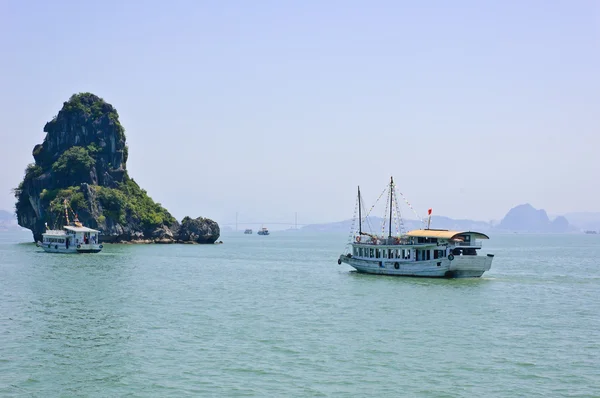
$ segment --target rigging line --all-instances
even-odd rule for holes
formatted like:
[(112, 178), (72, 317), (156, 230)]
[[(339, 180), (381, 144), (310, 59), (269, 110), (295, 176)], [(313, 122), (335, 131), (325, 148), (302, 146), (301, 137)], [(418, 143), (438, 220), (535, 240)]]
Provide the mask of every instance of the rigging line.
[[(386, 204), (383, 217), (382, 220), (382, 236), (385, 236), (385, 228), (387, 220), (388, 208), (388, 203), (386, 199)], [(386, 197), (387, 199), (387, 194)]]
[(368, 217), (368, 215), (365, 207), (364, 206), (364, 201), (361, 193), (361, 206), (365, 215), (363, 218), (364, 222), (365, 222), (368, 229), (371, 234), (373, 232), (373, 228)]
[(365, 217), (369, 216), (374, 207), (375, 207), (383, 195), (387, 190), (387, 186), (382, 192), (379, 197), (376, 201), (371, 207), (369, 210), (368, 214)]
[(424, 223), (423, 219), (422, 219), (416, 211), (408, 201), (404, 195), (400, 192), (400, 194), (406, 203), (416, 216), (418, 220), (422, 223)]
[(400, 205), (397, 197), (397, 193), (395, 187), (394, 188), (394, 198), (396, 207), (396, 211), (399, 219), (400, 227), (400, 233), (403, 234), (405, 233), (405, 227), (400, 208)]
[(393, 201), (393, 207), (392, 205), (393, 213), (394, 223), (396, 231), (396, 235), (399, 235), (399, 226), (397, 209), (395, 208), (398, 206), (394, 206), (395, 202), (394, 197), (392, 197)]
[[(373, 231), (373, 227), (370, 221), (370, 217), (369, 219), (368, 216), (365, 215), (365, 217), (363, 219), (366, 224), (367, 227), (370, 233), (374, 232)], [(366, 214), (366, 210), (363, 205), (363, 209), (365, 212)]]
[(357, 199), (355, 203), (354, 213), (350, 230), (350, 233), (347, 245), (351, 245), (353, 238), (353, 237), (356, 233), (355, 225), (356, 226), (357, 211), (360, 202), (358, 196)]

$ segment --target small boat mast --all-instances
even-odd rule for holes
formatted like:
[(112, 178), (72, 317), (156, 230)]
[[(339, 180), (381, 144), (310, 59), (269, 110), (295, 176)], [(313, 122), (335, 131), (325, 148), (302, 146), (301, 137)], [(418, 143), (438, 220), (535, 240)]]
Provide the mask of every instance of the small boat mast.
[(389, 231), (388, 238), (391, 238), (392, 236), (392, 216), (393, 202), (392, 204), (393, 198), (393, 177), (392, 175), (390, 182), (390, 186), (389, 190), (390, 196), (390, 206), (389, 225)]
[(361, 205), (361, 199), (360, 190), (360, 186), (358, 186), (358, 202), (359, 220), (359, 236), (363, 235), (362, 234), (362, 224)]

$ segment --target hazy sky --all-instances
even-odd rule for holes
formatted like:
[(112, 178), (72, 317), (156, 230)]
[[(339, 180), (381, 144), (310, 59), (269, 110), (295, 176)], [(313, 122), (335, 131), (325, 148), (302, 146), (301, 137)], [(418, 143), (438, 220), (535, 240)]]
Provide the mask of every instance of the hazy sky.
[(360, 185), (366, 201), (373, 202), (393, 174), (401, 190), (421, 214), (431, 206), (438, 215), (486, 220), (501, 218), (511, 206), (526, 202), (555, 214), (578, 210), (600, 211), (600, 2), (596, 1), (315, 1), (44, 1), (0, 0), (0, 208), (13, 209), (14, 201), (10, 189), (18, 185), (35, 145), (44, 139), (43, 127), (73, 93), (91, 91), (117, 107), (130, 149), (127, 167), (133, 178), (176, 216), (206, 216), (221, 222), (233, 222), (237, 210), (240, 221), (293, 221), (296, 211), (300, 222), (336, 221), (353, 217), (356, 186)]

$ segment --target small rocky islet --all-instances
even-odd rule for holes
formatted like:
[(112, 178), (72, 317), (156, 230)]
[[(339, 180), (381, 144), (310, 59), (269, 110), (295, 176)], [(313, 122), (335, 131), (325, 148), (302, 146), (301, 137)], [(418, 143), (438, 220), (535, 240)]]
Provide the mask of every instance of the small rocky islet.
[(84, 225), (101, 231), (101, 241), (109, 243), (215, 243), (220, 235), (219, 225), (211, 219), (186, 217), (179, 223), (160, 203), (154, 202), (127, 172), (128, 149), (124, 128), (120, 123), (117, 111), (113, 106), (92, 93), (79, 93), (72, 96), (53, 119), (44, 126), (45, 138), (42, 144), (36, 145), (33, 150), (34, 162), (26, 167), (24, 179), (14, 191), (16, 199), (16, 212), (19, 226), (32, 230), (34, 241), (40, 241), (47, 225), (51, 227), (62, 226), (65, 221), (65, 203)]

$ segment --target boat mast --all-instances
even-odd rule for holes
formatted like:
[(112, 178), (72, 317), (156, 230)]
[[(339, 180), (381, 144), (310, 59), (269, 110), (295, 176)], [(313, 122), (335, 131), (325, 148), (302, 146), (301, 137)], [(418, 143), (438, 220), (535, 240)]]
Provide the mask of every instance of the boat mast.
[(393, 186), (393, 177), (391, 177), (390, 188), (390, 210), (389, 229), (389, 233), (388, 238), (391, 238), (392, 236), (391, 232), (392, 220), (392, 204)]
[(359, 236), (362, 235), (362, 226), (361, 221), (362, 223), (361, 206), (361, 201), (360, 188), (358, 185), (358, 194), (359, 220)]
[(64, 203), (65, 212), (66, 222), (67, 227), (69, 224), (68, 210), (67, 205), (67, 200), (65, 197), (63, 204)]

